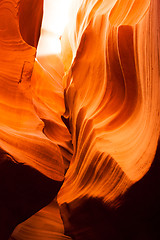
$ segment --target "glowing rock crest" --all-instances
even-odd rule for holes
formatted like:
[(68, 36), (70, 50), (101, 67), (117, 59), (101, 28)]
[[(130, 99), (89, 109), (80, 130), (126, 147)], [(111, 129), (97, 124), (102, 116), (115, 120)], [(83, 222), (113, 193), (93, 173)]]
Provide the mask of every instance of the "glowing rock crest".
[[(65, 116), (69, 118), (74, 151), (72, 160), (63, 186), (59, 194), (59, 203), (70, 202), (77, 198), (86, 196), (102, 198), (106, 202), (111, 202), (117, 199), (119, 195), (123, 194), (129, 186), (143, 177), (150, 167), (154, 157), (159, 136), (160, 127), (160, 120), (159, 116), (160, 106), (160, 100), (159, 96), (160, 86), (158, 66), (159, 66), (159, 31), (157, 31), (159, 25), (158, 16), (158, 11), (159, 5), (158, 1), (151, 1), (126, 1), (124, 5), (122, 1), (115, 1), (112, 6), (103, 1), (82, 1), (76, 16), (76, 24), (68, 34), (69, 42), (71, 46), (73, 57), (72, 62), (65, 77), (66, 91), (65, 100), (67, 105)], [(83, 11), (85, 6), (88, 11)]]

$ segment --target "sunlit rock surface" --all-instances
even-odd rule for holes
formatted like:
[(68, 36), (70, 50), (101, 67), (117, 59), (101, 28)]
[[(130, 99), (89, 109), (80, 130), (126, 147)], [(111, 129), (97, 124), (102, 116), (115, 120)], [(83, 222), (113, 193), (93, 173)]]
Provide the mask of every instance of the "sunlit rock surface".
[[(65, 93), (66, 111), (64, 116), (69, 122), (74, 152), (72, 160), (63, 185), (58, 195), (58, 200), (62, 207), (62, 214), (66, 228), (72, 237), (76, 239), (98, 239), (101, 227), (96, 235), (95, 231), (91, 232), (96, 224), (96, 218), (92, 225), (91, 213), (85, 214), (85, 200), (99, 198), (105, 205), (115, 208), (122, 204), (121, 198), (128, 188), (143, 177), (149, 169), (154, 159), (158, 141), (160, 128), (160, 102), (159, 93), (160, 89), (159, 72), (159, 16), (159, 1), (77, 1), (78, 6), (71, 19), (73, 21), (72, 28), (68, 28), (68, 33), (63, 36), (68, 46), (62, 44), (63, 52), (70, 50), (70, 56), (74, 56), (68, 65), (68, 70), (64, 79), (66, 88)], [(113, 234), (114, 230), (107, 234), (104, 227), (100, 240), (105, 235), (105, 239), (118, 239), (118, 234)], [(152, 196), (155, 200), (156, 189)], [(95, 204), (90, 212), (94, 211)], [(86, 217), (87, 224), (83, 222)], [(144, 211), (148, 213), (146, 207)], [(126, 238), (122, 235), (122, 239)]]
[[(55, 75), (51, 74), (45, 70), (39, 63), (35, 62), (36, 48), (38, 41), (41, 23), (43, 2), (31, 1), (15, 1), (1, 1), (0, 6), (0, 87), (0, 146), (2, 150), (1, 159), (1, 200), (0, 205), (1, 211), (0, 220), (1, 224), (0, 239), (8, 239), (9, 234), (12, 232), (15, 226), (29, 217), (53, 200), (57, 193), (63, 181), (65, 170), (68, 166), (68, 150), (65, 151), (65, 144), (69, 149), (70, 137), (61, 119), (61, 115), (64, 110), (62, 83), (57, 83), (61, 80), (63, 73), (63, 68), (59, 67), (54, 71), (61, 76), (54, 81)], [(57, 105), (57, 110), (55, 110), (51, 102), (51, 98), (57, 96), (55, 100)], [(61, 133), (57, 136), (54, 134), (51, 140), (52, 131)], [(40, 80), (42, 75), (46, 81), (42, 84)], [(52, 89), (54, 82), (57, 82), (56, 88)], [(43, 86), (43, 94), (40, 93)], [(57, 131), (54, 130), (56, 124)], [(39, 77), (39, 83), (36, 82)], [(62, 145), (59, 148), (58, 144)], [(62, 148), (63, 152), (59, 149)]]
[(69, 34), (69, 38), (73, 54), (73, 60), (70, 69), (65, 77), (66, 83), (65, 99), (66, 103), (66, 111), (64, 116), (69, 119), (70, 126), (74, 151), (70, 167), (66, 175), (65, 182), (59, 194), (59, 202), (69, 202), (78, 197), (86, 196), (103, 198), (105, 202), (112, 202), (132, 184), (144, 176), (150, 167), (154, 157), (159, 136), (160, 122), (159, 114), (160, 106), (159, 89), (160, 91), (159, 74), (159, 55), (158, 8), (158, 2), (154, 1), (129, 1), (124, 8), (120, 7), (123, 1), (84, 1), (81, 4), (76, 16), (77, 23)]
[[(8, 239), (17, 224), (29, 219), (17, 227), (11, 237), (16, 240), (61, 239), (74, 239), (79, 240), (144, 239), (155, 240), (160, 238), (160, 234), (156, 219), (160, 211), (159, 205), (160, 195), (158, 187), (160, 182), (160, 174), (159, 161), (160, 155), (158, 141), (160, 133), (160, 67), (159, 57), (160, 53), (160, 22), (159, 17), (160, 5), (159, 0), (110, 0), (106, 1), (94, 0), (78, 0), (73, 2), (69, 23), (61, 39), (62, 50), (61, 57), (56, 55), (42, 56), (36, 60), (36, 49), (39, 37), (43, 10), (43, 1), (29, 0), (1, 0), (0, 5), (0, 149), (0, 187), (2, 194), (0, 202), (0, 234), (2, 240)], [(60, 213), (55, 197), (58, 193), (57, 200), (60, 207)]]
[[(9, 153), (18, 161), (22, 161), (36, 168), (49, 177), (57, 180), (62, 181), (64, 177), (64, 169), (63, 162), (59, 147), (49, 139), (46, 136), (43, 132), (44, 124), (37, 114), (34, 103), (32, 91), (34, 91), (35, 83), (36, 79), (32, 85), (31, 78), (33, 70), (36, 50), (35, 48), (29, 45), (23, 40), (18, 27), (21, 22), (18, 17), (19, 1), (1, 1), (1, 32), (0, 39), (1, 51), (0, 60), (1, 64), (0, 66), (1, 70), (0, 81), (1, 86), (0, 103), (1, 104), (0, 113), (1, 130), (0, 135), (1, 146), (5, 151)], [(25, 23), (28, 27), (28, 22), (24, 22), (23, 28), (25, 28)], [(39, 70), (39, 74), (46, 71), (42, 69), (42, 71)]]

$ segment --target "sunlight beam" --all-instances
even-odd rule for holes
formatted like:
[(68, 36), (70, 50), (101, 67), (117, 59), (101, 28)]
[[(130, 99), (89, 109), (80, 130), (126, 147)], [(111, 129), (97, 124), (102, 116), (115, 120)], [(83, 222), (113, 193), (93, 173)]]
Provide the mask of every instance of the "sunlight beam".
[(37, 55), (39, 56), (51, 54), (57, 54), (61, 52), (60, 36), (61, 36), (68, 22), (69, 14), (69, 10), (71, 3), (72, 0), (44, 0), (44, 13), (43, 17), (41, 35), (37, 51)]

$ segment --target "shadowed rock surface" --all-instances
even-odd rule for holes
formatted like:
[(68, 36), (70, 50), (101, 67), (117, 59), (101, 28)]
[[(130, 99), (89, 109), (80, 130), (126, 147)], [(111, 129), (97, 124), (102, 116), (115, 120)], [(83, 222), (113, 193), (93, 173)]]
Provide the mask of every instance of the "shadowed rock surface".
[(160, 230), (159, 226), (160, 214), (160, 189), (156, 186), (159, 186), (160, 182), (160, 166), (159, 162), (160, 158), (160, 142), (159, 142), (154, 160), (152, 165), (150, 169), (146, 175), (139, 181), (133, 185), (119, 201), (119, 206), (115, 209), (104, 204), (100, 199), (86, 198), (75, 201), (68, 204), (63, 204), (60, 209), (65, 228), (65, 233), (72, 237), (73, 240), (120, 240), (156, 240), (160, 239)]
[(35, 169), (29, 166), (17, 162), (10, 156), (2, 150), (0, 150), (0, 240), (7, 240), (14, 229), (18, 224), (24, 221), (30, 217), (42, 208), (51, 202), (56, 195), (60, 188), (62, 184), (62, 182), (52, 180), (39, 172)]
[[(160, 196), (159, 191), (160, 177), (159, 157), (160, 159), (158, 140), (160, 136), (160, 35), (160, 0), (78, 0), (73, 2), (70, 21), (61, 39), (62, 47), (62, 56), (50, 55), (40, 57), (36, 60), (36, 49), (39, 37), (43, 10), (43, 0), (1, 0), (0, 5), (0, 146), (1, 150), (0, 167), (0, 239), (6, 240), (17, 224), (24, 222), (14, 230), (12, 236), (17, 240), (60, 240), (72, 238), (76, 240), (131, 240), (144, 239), (155, 240), (160, 238), (157, 218), (160, 212), (159, 206)], [(58, 204), (59, 204), (64, 224), (64, 228), (60, 216)], [(64, 235), (64, 229), (68, 236)], [(56, 200), (52, 201), (57, 194)]]

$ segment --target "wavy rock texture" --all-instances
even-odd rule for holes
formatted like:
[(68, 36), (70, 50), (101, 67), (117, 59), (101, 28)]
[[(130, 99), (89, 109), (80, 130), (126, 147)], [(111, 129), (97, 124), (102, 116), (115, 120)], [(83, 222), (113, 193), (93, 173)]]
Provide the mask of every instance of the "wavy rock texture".
[[(42, 239), (68, 239), (72, 238), (77, 240), (134, 239), (160, 239), (156, 218), (160, 211), (159, 206), (160, 194), (156, 187), (160, 180), (159, 160), (160, 156), (158, 141), (160, 133), (160, 67), (159, 59), (160, 23), (159, 17), (160, 5), (159, 0), (80, 0), (74, 1), (71, 20), (62, 37), (62, 54), (63, 64), (59, 57), (54, 55), (42, 57), (35, 61), (36, 49), (40, 33), (43, 7), (43, 1), (29, 0), (1, 0), (0, 5), (0, 152), (0, 170), (1, 176), (0, 185), (2, 196), (0, 203), (0, 232), (2, 240), (7, 239), (17, 225), (27, 219), (29, 219), (17, 227), (12, 236), (15, 240)], [(63, 227), (55, 197), (58, 191), (58, 201), (64, 225)], [(40, 209), (50, 203), (49, 205), (37, 213)]]
[[(156, 229), (152, 229), (154, 224), (150, 226), (150, 234), (146, 234), (149, 223), (154, 222), (159, 211), (158, 203), (159, 191), (153, 188), (152, 194), (148, 197), (144, 186), (148, 184), (148, 178), (144, 178), (138, 185), (134, 185), (133, 192), (126, 192), (133, 184), (141, 179), (149, 170), (154, 159), (160, 132), (160, 102), (159, 93), (160, 89), (159, 60), (159, 45), (160, 35), (159, 28), (160, 24), (158, 14), (160, 7), (159, 1), (125, 1), (77, 1), (76, 10), (72, 17), (72, 28), (69, 26), (62, 39), (62, 51), (64, 60), (69, 56), (65, 64), (67, 70), (64, 82), (66, 88), (65, 93), (66, 111), (64, 116), (69, 122), (73, 146), (73, 157), (63, 185), (58, 195), (58, 201), (61, 206), (61, 212), (67, 234), (77, 239), (159, 239), (159, 234)], [(120, 220), (123, 215), (128, 218), (131, 224), (124, 220), (124, 226), (120, 225)], [(159, 183), (158, 169), (150, 172), (151, 176), (155, 175)], [(157, 207), (151, 215), (153, 201)], [(139, 198), (143, 199), (146, 204), (143, 208)], [(155, 183), (150, 177), (152, 188)], [(138, 213), (140, 206), (144, 209)], [(159, 151), (156, 156), (160, 158)], [(135, 208), (135, 213), (130, 209)], [(130, 236), (127, 229), (131, 230)], [(132, 196), (135, 202), (131, 202)], [(148, 222), (144, 221), (147, 217)]]
[(73, 60), (69, 69), (65, 77), (66, 85), (65, 99), (66, 103), (66, 111), (64, 116), (69, 119), (74, 152), (73, 157), (62, 188), (59, 194), (59, 203), (70, 202), (77, 198), (86, 196), (102, 198), (104, 202), (108, 203), (113, 201), (126, 191), (131, 185), (143, 177), (149, 169), (154, 158), (155, 153), (159, 136), (160, 124), (160, 120), (159, 116), (160, 106), (159, 89), (160, 91), (159, 72), (159, 30), (158, 10), (159, 5), (158, 1), (125, 1), (125, 5), (122, 1), (80, 1), (80, 7), (76, 16), (76, 24), (68, 34), (68, 38), (71, 45)]
[[(1, 110), (0, 116), (1, 126), (1, 131), (0, 135), (1, 147), (18, 161), (22, 161), (36, 168), (49, 177), (55, 180), (62, 181), (64, 177), (64, 169), (63, 162), (59, 147), (46, 137), (43, 133), (44, 124), (37, 114), (33, 102), (32, 96), (31, 77), (33, 70), (36, 50), (23, 40), (18, 27), (22, 25), (21, 18), (18, 18), (18, 1), (1, 1), (1, 34), (0, 38), (1, 56), (0, 62), (1, 72), (0, 79), (1, 77), (1, 92), (0, 96)], [(23, 29), (25, 29), (25, 23), (28, 27), (28, 22), (23, 23)], [(20, 8), (20, 14), (23, 9)], [(28, 28), (25, 30), (29, 31)], [(35, 36), (33, 36), (34, 40)]]
[[(63, 90), (61, 82), (63, 73), (63, 65), (56, 59), (54, 65), (51, 66), (57, 70), (52, 70), (52, 75), (37, 62), (35, 62), (36, 48), (38, 41), (40, 30), (43, 6), (43, 1), (20, 1), (14, 0), (6, 1), (4, 0), (0, 2), (0, 145), (2, 153), (0, 159), (1, 179), (1, 183), (0, 187), (2, 192), (0, 203), (0, 208), (1, 212), (0, 217), (0, 238), (3, 240), (7, 239), (17, 224), (25, 220), (52, 201), (57, 194), (64, 178), (64, 174), (65, 170), (68, 166), (68, 161), (73, 148), (70, 142), (70, 136), (66, 128), (61, 119), (61, 115), (64, 111), (63, 94)], [(24, 232), (23, 238), (27, 237)], [(57, 110), (55, 107), (57, 103)]]

